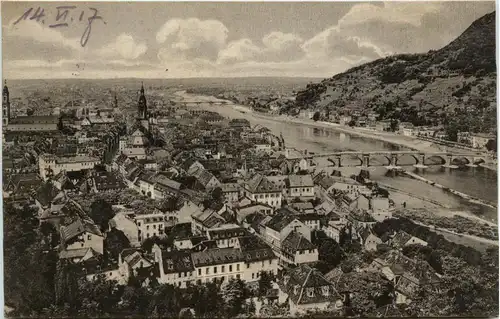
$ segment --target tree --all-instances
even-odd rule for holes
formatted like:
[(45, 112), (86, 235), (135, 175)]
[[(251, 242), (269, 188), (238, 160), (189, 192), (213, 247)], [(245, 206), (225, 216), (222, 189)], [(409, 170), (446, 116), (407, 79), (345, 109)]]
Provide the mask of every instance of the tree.
[(497, 151), (497, 147), (496, 138), (495, 140), (493, 139), (489, 139), (485, 146), (488, 151), (492, 151), (496, 152)]
[(56, 305), (62, 306), (64, 305), (68, 305), (72, 308), (74, 308), (78, 299), (78, 285), (76, 275), (76, 269), (70, 264), (64, 260), (60, 260), (57, 264), (57, 272), (55, 278), (55, 297)]
[(232, 318), (240, 313), (242, 309), (245, 298), (245, 288), (244, 283), (240, 280), (231, 279), (227, 284), (223, 286), (222, 293), (224, 299), (225, 305), (225, 311), (226, 315)]
[(326, 269), (322, 272), (327, 272), (338, 266), (342, 260), (343, 256), (343, 252), (339, 244), (332, 239), (326, 238), (328, 239), (322, 239), (319, 245), (318, 254), (318, 259), (326, 263)]
[(54, 247), (58, 245), (60, 237), (59, 233), (54, 226), (54, 225), (49, 222), (42, 222), (40, 226), (40, 231), (46, 239), (46, 242), (50, 244), (50, 247)]
[(52, 251), (47, 252), (42, 244), (43, 235), (37, 231), (38, 223), (35, 210), (29, 207), (17, 208), (9, 204), (5, 204), (3, 213), (4, 231), (4, 289), (5, 303), (16, 309), (12, 315), (21, 317), (40, 314), (46, 308), (54, 303), (54, 278), (58, 257), (56, 253)]
[(105, 231), (108, 227), (108, 221), (114, 217), (114, 213), (111, 205), (106, 200), (102, 199), (98, 199), (91, 204), (90, 209), (90, 216), (95, 223), (100, 227), (101, 231)]
[(114, 260), (118, 260), (119, 254), (125, 249), (130, 247), (130, 242), (123, 232), (113, 227), (107, 234), (104, 243), (105, 249)]
[(220, 187), (216, 187), (216, 188), (212, 190), (211, 195), (212, 199), (217, 202), (219, 202), (219, 203), (223, 201), (223, 192), (221, 188)]
[(261, 272), (260, 275), (259, 282), (258, 280), (259, 288), (259, 296), (264, 296), (267, 292), (268, 290), (272, 288), (272, 284), (271, 277), (268, 272)]
[(315, 121), (318, 121), (320, 118), (320, 112), (318, 111), (317, 110), (314, 114), (312, 119)]

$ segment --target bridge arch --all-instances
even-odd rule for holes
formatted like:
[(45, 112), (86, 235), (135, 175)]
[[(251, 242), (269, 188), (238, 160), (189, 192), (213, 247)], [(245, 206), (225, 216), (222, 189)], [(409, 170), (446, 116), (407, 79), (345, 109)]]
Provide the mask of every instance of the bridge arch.
[(399, 165), (403, 166), (404, 165), (409, 165), (420, 164), (419, 161), (420, 161), (417, 155), (411, 154), (400, 154), (402, 155), (398, 155), (397, 158), (396, 162), (400, 164)]
[(486, 163), (485, 159), (481, 157), (477, 157), (479, 158), (472, 158), (472, 162), (474, 165), (478, 165), (481, 164)]
[(424, 161), (426, 163), (421, 163), (421, 164), (429, 166), (432, 165), (443, 165), (446, 163), (446, 159), (442, 156), (438, 155), (434, 155), (426, 157)]
[(465, 165), (472, 164), (472, 162), (467, 157), (463, 156), (456, 156), (458, 157), (453, 157), (451, 162), (455, 165)]

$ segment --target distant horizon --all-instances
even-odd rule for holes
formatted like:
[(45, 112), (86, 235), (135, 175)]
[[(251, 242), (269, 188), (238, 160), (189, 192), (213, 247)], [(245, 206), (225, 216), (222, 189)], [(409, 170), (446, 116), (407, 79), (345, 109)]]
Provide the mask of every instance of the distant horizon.
[(331, 76), (322, 77), (302, 76), (244, 76), (212, 77), (200, 77), (186, 77), (164, 78), (155, 78), (133, 77), (127, 77), (105, 78), (86, 78), (78, 77), (56, 78), (28, 78), (30, 79), (22, 78), (4, 78), (4, 80), (11, 81), (19, 81), (56, 80), (172, 80), (195, 79), (241, 79), (246, 78), (250, 79), (255, 78), (255, 79), (264, 78), (270, 79), (271, 78), (297, 79), (311, 79), (316, 80), (321, 79), (325, 79), (329, 77), (335, 76), (335, 74)]

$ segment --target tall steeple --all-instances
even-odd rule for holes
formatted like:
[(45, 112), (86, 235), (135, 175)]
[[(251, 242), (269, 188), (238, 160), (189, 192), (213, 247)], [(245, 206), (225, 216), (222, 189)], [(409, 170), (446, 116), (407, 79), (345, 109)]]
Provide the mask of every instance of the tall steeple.
[(147, 119), (147, 115), (148, 113), (147, 108), (147, 104), (144, 90), (144, 86), (142, 82), (140, 93), (138, 104), (138, 115), (139, 119)]
[(2, 117), (3, 121), (3, 125), (5, 126), (9, 124), (10, 116), (10, 104), (9, 91), (8, 89), (6, 80), (4, 80), (3, 95), (2, 109), (3, 109)]

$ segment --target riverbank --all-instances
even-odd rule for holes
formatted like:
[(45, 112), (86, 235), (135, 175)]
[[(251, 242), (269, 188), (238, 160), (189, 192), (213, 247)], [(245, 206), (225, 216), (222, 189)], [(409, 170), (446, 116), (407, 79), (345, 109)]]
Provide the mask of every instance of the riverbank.
[(425, 209), (399, 209), (394, 214), (395, 217), (404, 217), (410, 219), (414, 222), (430, 228), (433, 230), (457, 236), (463, 239), (466, 238), (492, 246), (498, 246), (498, 230), (496, 225), (479, 219), (477, 220), (471, 219), (453, 211), (448, 211), (447, 215), (441, 215)]
[(414, 179), (419, 180), (439, 189), (446, 191), (454, 195), (467, 200), (473, 204), (477, 204), (489, 207), (494, 209), (498, 209), (496, 203), (492, 203), (469, 195), (447, 187), (413, 173), (409, 172), (405, 170), (400, 171), (407, 176)]

